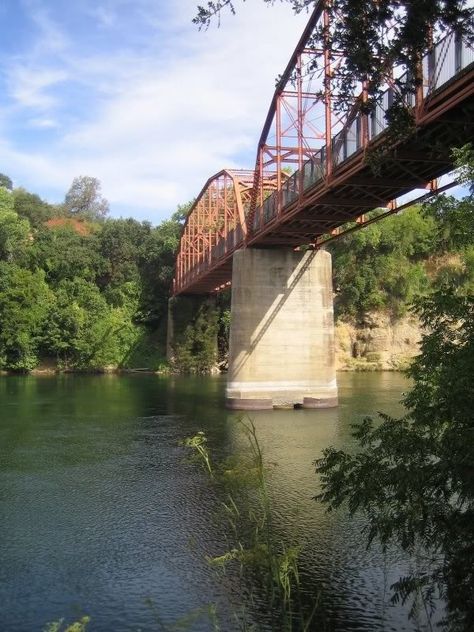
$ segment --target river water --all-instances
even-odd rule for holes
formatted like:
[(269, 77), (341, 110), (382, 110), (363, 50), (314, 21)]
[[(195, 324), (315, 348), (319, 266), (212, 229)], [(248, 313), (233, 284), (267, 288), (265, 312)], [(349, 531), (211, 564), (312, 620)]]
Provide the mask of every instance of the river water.
[[(196, 617), (186, 630), (213, 630), (209, 618), (196, 615), (209, 604), (216, 606), (221, 630), (238, 630), (233, 618), (240, 597), (234, 576), (218, 576), (205, 559), (226, 549), (216, 512), (220, 500), (201, 467), (189, 461), (179, 440), (205, 430), (214, 453), (229, 455), (242, 449), (234, 417), (223, 406), (225, 378), (165, 378), (148, 375), (112, 376), (66, 376), (2, 377), (0, 385), (0, 630), (10, 632), (42, 630), (46, 623), (64, 617), (68, 623), (86, 614), (92, 618), (88, 631), (141, 631), (171, 629), (183, 616)], [(410, 385), (402, 375), (394, 373), (339, 374), (340, 407), (329, 410), (261, 411), (252, 415), (267, 463), (274, 463), (270, 477), (276, 529), (284, 540), (301, 546), (301, 580), (305, 596), (319, 600), (319, 614), (311, 629), (343, 631), (415, 630), (415, 623), (407, 621), (407, 608), (390, 604), (389, 586), (412, 563), (393, 551), (387, 554), (365, 548), (359, 519), (350, 519), (344, 511), (328, 514), (312, 499), (318, 484), (312, 463), (327, 445), (351, 447), (351, 424), (378, 410), (394, 414), (401, 414), (400, 395)], [(257, 603), (247, 616), (263, 629), (258, 611), (265, 606)]]

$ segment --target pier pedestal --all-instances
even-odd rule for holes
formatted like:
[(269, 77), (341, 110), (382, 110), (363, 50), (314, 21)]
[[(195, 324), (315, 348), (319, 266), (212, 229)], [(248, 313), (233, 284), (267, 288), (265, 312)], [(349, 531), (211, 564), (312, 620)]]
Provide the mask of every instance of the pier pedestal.
[(337, 406), (337, 391), (335, 361), (331, 256), (325, 251), (296, 252), (289, 249), (277, 250), (248, 248), (235, 252), (233, 262), (231, 324), (228, 379), (226, 393), (226, 406), (233, 409), (247, 410), (299, 405), (310, 409)]

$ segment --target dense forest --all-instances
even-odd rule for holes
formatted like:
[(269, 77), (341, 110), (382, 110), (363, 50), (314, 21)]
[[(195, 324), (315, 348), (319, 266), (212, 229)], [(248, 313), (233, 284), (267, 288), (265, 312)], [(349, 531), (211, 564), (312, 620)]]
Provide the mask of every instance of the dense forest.
[(430, 293), (447, 282), (454, 286), (463, 286), (467, 292), (474, 290), (474, 225), (473, 220), (474, 204), (471, 196), (460, 200), (450, 196), (440, 196), (425, 204), (409, 208), (397, 215), (393, 215), (356, 232), (351, 233), (332, 244), (330, 249), (333, 255), (336, 317), (344, 319), (361, 319), (366, 312), (382, 310), (395, 319), (405, 314), (417, 297)]
[[(98, 370), (122, 368), (165, 369), (165, 350), (167, 305), (173, 273), (174, 258), (182, 224), (190, 205), (182, 205), (166, 220), (157, 226), (131, 219), (116, 219), (108, 217), (108, 204), (101, 194), (99, 180), (83, 176), (75, 178), (61, 205), (52, 205), (22, 188), (13, 188), (9, 176), (0, 175), (0, 370), (29, 371), (41, 364), (62, 370)], [(472, 196), (461, 200), (448, 196), (441, 196), (422, 206), (415, 206), (330, 244), (333, 260), (337, 318), (356, 322), (372, 311), (384, 311), (394, 320), (406, 313), (415, 298), (433, 291), (446, 281), (471, 292), (474, 288), (474, 229)], [(230, 318), (228, 294), (223, 294), (215, 307), (204, 305), (176, 342), (176, 368), (185, 371), (207, 371), (216, 363), (216, 352), (225, 355)], [(219, 331), (219, 349), (208, 341)]]
[(164, 361), (163, 320), (166, 314), (168, 295), (184, 209), (178, 209), (171, 218), (157, 226), (131, 219), (114, 219), (107, 217), (108, 203), (100, 194), (100, 184), (96, 179), (87, 177), (76, 178), (61, 205), (53, 206), (43, 201), (40, 197), (21, 188), (13, 189), (7, 175), (0, 178), (0, 271), (0, 368), (17, 371), (27, 371), (36, 367), (41, 360), (49, 360), (60, 369), (91, 370), (109, 367), (149, 367), (156, 370)]

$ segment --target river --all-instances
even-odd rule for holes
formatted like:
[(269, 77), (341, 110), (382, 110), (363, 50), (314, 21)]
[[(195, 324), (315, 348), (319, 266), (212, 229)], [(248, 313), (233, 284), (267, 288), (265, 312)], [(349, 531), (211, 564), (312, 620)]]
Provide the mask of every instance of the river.
[[(41, 631), (47, 622), (64, 618), (69, 622), (87, 614), (92, 618), (87, 630), (104, 632), (164, 630), (209, 604), (215, 604), (222, 631), (238, 629), (232, 617), (240, 594), (232, 576), (218, 576), (204, 558), (226, 550), (216, 511), (220, 501), (203, 469), (189, 460), (179, 440), (203, 430), (214, 453), (228, 455), (242, 450), (234, 415), (223, 408), (225, 378), (182, 378), (142, 375), (64, 376), (0, 377), (0, 631), (13, 632)], [(311, 498), (317, 491), (317, 480), (312, 463), (326, 446), (351, 447), (351, 424), (378, 410), (394, 414), (401, 414), (400, 395), (410, 385), (402, 375), (394, 373), (339, 373), (340, 407), (328, 410), (260, 411), (252, 415), (267, 463), (274, 463), (269, 480), (274, 500), (274, 521), (281, 538), (301, 546), (301, 581), (306, 598), (318, 597), (320, 614), (312, 629), (342, 631), (415, 630), (415, 623), (407, 621), (407, 608), (390, 604), (389, 585), (412, 563), (393, 551), (384, 555), (376, 549), (367, 550), (360, 534), (361, 520), (349, 518), (344, 510), (329, 514)], [(201, 615), (188, 629), (204, 631), (213, 629), (208, 619)], [(257, 603), (248, 615), (262, 627), (258, 610), (265, 607)]]

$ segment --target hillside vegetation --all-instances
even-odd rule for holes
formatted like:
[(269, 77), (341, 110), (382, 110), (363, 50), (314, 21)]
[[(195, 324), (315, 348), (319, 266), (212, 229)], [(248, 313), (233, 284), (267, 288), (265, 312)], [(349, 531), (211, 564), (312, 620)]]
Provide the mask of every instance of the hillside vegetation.
[(62, 370), (95, 370), (110, 367), (143, 367), (156, 369), (163, 361), (163, 334), (169, 288), (173, 274), (174, 254), (179, 240), (181, 212), (156, 227), (133, 219), (107, 219), (107, 202), (100, 196), (100, 186), (94, 178), (77, 178), (60, 206), (51, 206), (30, 192), (5, 186), (10, 179), (3, 177), (4, 186), (0, 186), (0, 369), (28, 372), (45, 359)]
[(332, 246), (337, 316), (344, 319), (363, 317), (365, 313), (376, 310), (384, 310), (394, 318), (404, 315), (415, 298), (432, 290), (443, 282), (448, 281), (455, 285), (463, 284), (471, 292), (474, 288), (474, 263), (473, 202), (468, 198), (462, 201), (450, 197), (442, 196), (421, 207), (415, 206), (338, 240)]

